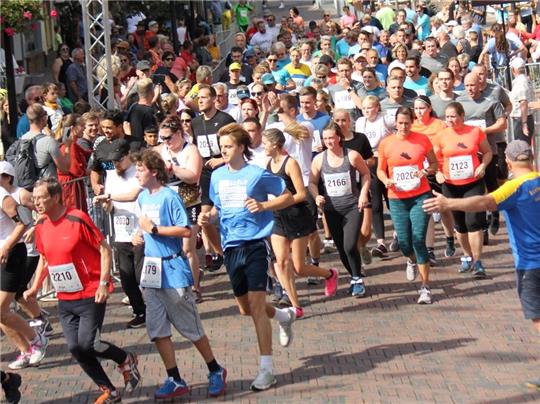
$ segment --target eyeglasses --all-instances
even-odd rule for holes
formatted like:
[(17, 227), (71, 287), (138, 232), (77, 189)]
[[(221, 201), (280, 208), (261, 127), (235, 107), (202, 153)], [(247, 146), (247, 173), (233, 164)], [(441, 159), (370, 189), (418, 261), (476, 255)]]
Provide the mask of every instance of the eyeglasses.
[(260, 96), (264, 94), (263, 92), (251, 92), (251, 96)]
[(320, 79), (324, 79), (328, 76), (322, 75), (317, 75), (316, 77)]
[(181, 119), (180, 121), (183, 123), (188, 123), (192, 122), (192, 119)]
[(65, 47), (63, 47), (59, 50), (64, 51), (69, 51), (69, 48)]
[(278, 62), (277, 61), (277, 59), (272, 58), (271, 60), (270, 58), (266, 60), (270, 63)]
[(175, 59), (173, 58), (166, 58), (165, 61), (172, 61)]

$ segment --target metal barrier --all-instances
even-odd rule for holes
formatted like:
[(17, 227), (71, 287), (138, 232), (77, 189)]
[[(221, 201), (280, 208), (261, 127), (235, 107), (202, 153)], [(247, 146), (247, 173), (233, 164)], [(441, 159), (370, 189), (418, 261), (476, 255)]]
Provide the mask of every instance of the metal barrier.
[[(529, 63), (525, 65), (526, 69), (526, 73), (531, 81), (536, 92), (540, 92), (540, 63)], [(510, 84), (508, 81), (510, 76), (507, 72), (508, 67), (504, 66), (504, 67), (495, 68), (491, 71), (493, 79), (499, 84), (505, 88), (510, 90)]]
[[(234, 36), (238, 31), (236, 24), (232, 23), (228, 31), (220, 31), (222, 30), (216, 32), (216, 42), (218, 47), (220, 51), (220, 60), (218, 64), (213, 68), (213, 82), (218, 82), (225, 68), (226, 58), (234, 44), (233, 40)], [(216, 25), (213, 27), (223, 27), (220, 25)]]

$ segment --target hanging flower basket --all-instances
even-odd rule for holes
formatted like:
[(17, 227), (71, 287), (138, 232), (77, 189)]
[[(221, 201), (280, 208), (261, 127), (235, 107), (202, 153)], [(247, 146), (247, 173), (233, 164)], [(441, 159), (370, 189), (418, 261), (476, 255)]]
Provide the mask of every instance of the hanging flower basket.
[(43, 8), (43, 0), (5, 0), (0, 2), (0, 24), (3, 32), (10, 37), (17, 33), (27, 32), (37, 28), (37, 22), (43, 20), (42, 10)]

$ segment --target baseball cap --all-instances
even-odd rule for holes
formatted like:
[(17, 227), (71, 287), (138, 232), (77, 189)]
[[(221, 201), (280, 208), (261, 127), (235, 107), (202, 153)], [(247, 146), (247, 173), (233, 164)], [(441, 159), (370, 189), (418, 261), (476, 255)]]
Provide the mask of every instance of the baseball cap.
[(124, 156), (128, 155), (130, 150), (130, 145), (128, 141), (124, 139), (117, 139), (112, 142), (111, 147), (112, 151), (109, 154), (109, 160), (113, 161), (117, 161), (121, 160)]
[(138, 62), (135, 69), (143, 71), (144, 70), (148, 70), (151, 68), (150, 63), (146, 60), (142, 60)]
[(229, 67), (229, 71), (237, 70), (241, 70), (241, 64), (237, 62), (233, 62)]
[(237, 87), (237, 95), (238, 99), (241, 99), (250, 98), (250, 92), (248, 87), (243, 85)]
[(150, 27), (155, 25), (159, 25), (157, 24), (159, 23), (154, 20), (153, 20), (149, 22), (148, 26)]
[(335, 64), (333, 58), (328, 55), (322, 55), (319, 60), (319, 63), (322, 64), (331, 64), (332, 66), (332, 68)]
[(531, 146), (526, 142), (522, 140), (514, 140), (508, 144), (506, 148), (505, 153), (506, 157), (511, 161), (527, 161), (531, 159), (533, 155)]
[(255, 56), (255, 50), (253, 49), (249, 49), (245, 51), (244, 55), (247, 59), (247, 57), (251, 57)]
[(524, 67), (526, 63), (522, 58), (519, 57), (513, 58), (510, 63), (510, 67), (514, 69), (519, 69)]
[(0, 174), (5, 174), (15, 177), (15, 170), (14, 168), (9, 162), (5, 161), (0, 161)]
[(271, 74), (273, 73), (266, 73), (262, 75), (261, 80), (264, 85), (266, 85), (275, 84), (276, 82), (274, 76)]

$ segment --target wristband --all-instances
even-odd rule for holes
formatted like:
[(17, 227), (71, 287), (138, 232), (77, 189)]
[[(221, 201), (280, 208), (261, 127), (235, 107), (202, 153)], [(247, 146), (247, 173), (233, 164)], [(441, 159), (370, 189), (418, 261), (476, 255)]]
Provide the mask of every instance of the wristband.
[(101, 286), (108, 286), (109, 284), (109, 282), (107, 281), (101, 281), (100, 279), (99, 284)]

